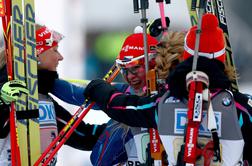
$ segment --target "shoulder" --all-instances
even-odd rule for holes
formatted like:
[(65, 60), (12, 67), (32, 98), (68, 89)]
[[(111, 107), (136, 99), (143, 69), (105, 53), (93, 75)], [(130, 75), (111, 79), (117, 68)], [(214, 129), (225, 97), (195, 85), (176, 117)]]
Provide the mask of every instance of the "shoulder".
[(252, 113), (252, 99), (251, 95), (242, 93), (240, 92), (234, 92), (233, 95), (234, 95), (234, 99), (236, 104), (237, 109), (248, 114), (248, 112), (251, 117)]

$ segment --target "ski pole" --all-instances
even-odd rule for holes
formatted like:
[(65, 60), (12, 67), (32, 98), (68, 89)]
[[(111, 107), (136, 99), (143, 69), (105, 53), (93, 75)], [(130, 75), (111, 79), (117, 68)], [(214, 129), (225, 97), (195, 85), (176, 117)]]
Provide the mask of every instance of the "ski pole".
[[(11, 22), (11, 1), (9, 0), (5, 0), (7, 1), (2, 0), (1, 3), (1, 13), (3, 30), (5, 45), (5, 55), (7, 64), (8, 80), (13, 80), (13, 73), (12, 58), (12, 54), (11, 35), (11, 25), (10, 20)], [(14, 103), (12, 101), (10, 108), (10, 125), (11, 153), (11, 164), (14, 166), (19, 166), (21, 165), (20, 156), (20, 152), (18, 144), (16, 127), (16, 115)]]
[[(208, 87), (208, 77), (205, 73), (198, 71), (196, 71), (197, 67), (198, 56), (201, 32), (201, 27), (203, 12), (204, 14), (206, 4), (206, 0), (200, 0), (199, 12), (199, 16), (197, 28), (196, 33), (196, 39), (195, 44), (193, 61), (192, 70), (191, 72), (187, 74), (186, 79), (187, 86), (189, 90), (188, 105), (187, 120), (186, 137), (185, 136), (184, 157), (185, 165), (187, 166), (188, 165), (193, 166), (196, 164), (197, 154), (197, 141), (199, 129), (200, 124), (202, 120), (203, 107), (203, 100), (202, 95), (204, 87)], [(195, 0), (193, 1), (192, 2), (192, 8), (196, 8), (197, 1)]]
[[(159, 5), (160, 13), (161, 21), (163, 33), (163, 37), (164, 36), (168, 34), (167, 24), (166, 23), (165, 13), (164, 6), (164, 2), (163, 1), (165, 0), (156, 0), (156, 1)], [(165, 3), (169, 3), (171, 2), (167, 2)]]
[[(34, 166), (38, 166), (45, 158), (47, 154), (51, 151), (53, 151), (52, 152), (45, 161), (44, 164), (49, 162), (57, 152), (59, 149), (67, 140), (75, 129), (85, 116), (95, 103), (93, 101), (84, 111), (84, 108), (86, 104), (88, 101), (88, 99), (86, 99), (83, 105), (77, 110), (73, 116), (68, 122), (65, 126), (60, 132), (56, 138), (51, 143), (39, 158), (34, 165)], [(109, 81), (107, 82), (112, 82), (114, 78), (118, 75), (119, 71), (119, 70), (116, 65), (117, 64), (114, 64), (106, 75), (105, 74), (104, 80)], [(57, 146), (56, 144), (61, 140), (61, 141)]]
[[(55, 147), (46, 160), (43, 165), (43, 166), (47, 166), (47, 165), (51, 160), (60, 148), (68, 139), (79, 124), (85, 116), (88, 113), (95, 103), (96, 102), (93, 102), (85, 109), (84, 110), (79, 117), (77, 116), (76, 120), (69, 130), (69, 132), (68, 130), (66, 134), (65, 132), (65, 134), (59, 142), (59, 144)], [(106, 81), (111, 82), (112, 80), (111, 79), (113, 79), (116, 77), (119, 72), (119, 70), (118, 70), (109, 78), (112, 78), (109, 80)]]

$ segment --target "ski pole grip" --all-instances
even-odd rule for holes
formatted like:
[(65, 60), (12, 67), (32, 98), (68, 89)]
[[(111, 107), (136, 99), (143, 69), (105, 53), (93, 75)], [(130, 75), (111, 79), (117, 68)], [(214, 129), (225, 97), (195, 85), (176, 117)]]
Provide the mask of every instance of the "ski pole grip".
[(191, 10), (194, 11), (196, 10), (197, 0), (192, 0), (191, 3)]
[(133, 3), (134, 13), (139, 13), (139, 5), (138, 0), (133, 0)]
[(209, 79), (207, 75), (203, 72), (199, 71), (193, 71), (189, 73), (186, 75), (186, 82), (187, 90), (189, 90), (189, 86), (192, 82), (196, 81), (198, 82), (202, 82), (207, 88), (209, 85)]

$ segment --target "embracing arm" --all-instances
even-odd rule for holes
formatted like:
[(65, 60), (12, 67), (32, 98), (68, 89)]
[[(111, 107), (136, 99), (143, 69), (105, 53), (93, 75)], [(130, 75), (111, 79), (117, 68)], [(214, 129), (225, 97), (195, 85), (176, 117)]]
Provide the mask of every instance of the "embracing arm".
[(105, 113), (113, 119), (134, 127), (156, 128), (156, 118), (155, 120), (157, 109), (157, 100), (159, 96), (145, 97), (140, 97), (136, 95), (126, 95), (121, 93), (117, 91), (114, 87), (102, 80), (94, 80), (88, 85), (84, 93), (84, 95), (97, 103), (102, 109)]
[(66, 102), (70, 104), (78, 105), (82, 105), (83, 104), (85, 99), (82, 95), (85, 89), (82, 87), (77, 86), (64, 80), (60, 79), (56, 79), (54, 83), (53, 89), (51, 93), (61, 100)]
[[(79, 106), (83, 104), (85, 99), (85, 98), (83, 95), (84, 90), (85, 92), (85, 87), (81, 87), (73, 84), (67, 81), (60, 79), (56, 79), (51, 93), (55, 96), (61, 100), (70, 104), (76, 105)], [(128, 85), (123, 83), (114, 83), (113, 86), (118, 90), (121, 92), (123, 92), (127, 89)], [(100, 109), (96, 104), (93, 108), (93, 109), (98, 110)]]

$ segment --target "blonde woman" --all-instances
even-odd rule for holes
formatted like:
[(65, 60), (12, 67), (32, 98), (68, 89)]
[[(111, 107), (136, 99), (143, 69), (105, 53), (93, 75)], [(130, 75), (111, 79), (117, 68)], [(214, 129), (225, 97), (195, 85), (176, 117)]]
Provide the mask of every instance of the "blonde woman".
[[(39, 103), (39, 116), (41, 140), (41, 153), (45, 150), (50, 143), (57, 135), (72, 117), (72, 115), (49, 96), (49, 92), (52, 92), (58, 84), (54, 83), (57, 81), (63, 82), (58, 79), (57, 68), (59, 62), (63, 60), (63, 57), (58, 50), (60, 40), (62, 39), (62, 35), (56, 31), (52, 30), (45, 26), (37, 25), (36, 32), (36, 38), (37, 46), (36, 44), (38, 64), (38, 81)], [(0, 79), (3, 86), (1, 87), (1, 94), (0, 119), (0, 166), (8, 166), (11, 162), (10, 153), (9, 130), (9, 114), (8, 105), (9, 103), (18, 99), (19, 93), (26, 92), (25, 85), (23, 82), (11, 81), (7, 82), (7, 76), (4, 58), (4, 49), (0, 53), (1, 64)], [(65, 144), (80, 150), (92, 150), (93, 147), (106, 125), (91, 125), (81, 122), (79, 125)], [(50, 163), (50, 165), (56, 165), (56, 155)], [(15, 94), (13, 94), (13, 90), (17, 90)], [(62, 88), (61, 91), (68, 89), (66, 88)], [(67, 84), (69, 89), (70, 85)]]

